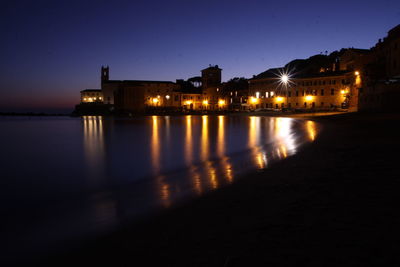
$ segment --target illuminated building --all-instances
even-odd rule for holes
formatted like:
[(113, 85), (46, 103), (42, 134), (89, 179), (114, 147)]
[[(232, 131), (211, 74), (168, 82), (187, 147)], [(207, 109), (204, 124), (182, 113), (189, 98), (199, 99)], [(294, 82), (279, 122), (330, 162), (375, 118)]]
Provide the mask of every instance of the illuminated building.
[(357, 110), (358, 102), (358, 93), (361, 86), (360, 71), (356, 74), (353, 68), (355, 66), (354, 57), (359, 58), (361, 54), (365, 54), (368, 50), (358, 49), (343, 49), (339, 52), (335, 52), (330, 55), (317, 55), (305, 60), (295, 60), (289, 63), (284, 68), (278, 68), (270, 69), (256, 76), (249, 80), (250, 108), (254, 110), (261, 109), (280, 109), (287, 108), (298, 109), (329, 110), (339, 108), (343, 108), (351, 110)]
[(81, 96), (81, 103), (103, 103), (103, 94), (101, 90), (99, 89), (85, 89), (80, 92)]
[(109, 80), (109, 67), (101, 67), (101, 91), (104, 96), (104, 104), (113, 105), (117, 110), (132, 111), (137, 111), (139, 112), (151, 109), (190, 110), (222, 110), (228, 108), (226, 98), (221, 91), (221, 69), (217, 66), (211, 66), (202, 70), (202, 77), (194, 77), (187, 80), (189, 81), (180, 80), (176, 80), (176, 82), (166, 81), (121, 80)]

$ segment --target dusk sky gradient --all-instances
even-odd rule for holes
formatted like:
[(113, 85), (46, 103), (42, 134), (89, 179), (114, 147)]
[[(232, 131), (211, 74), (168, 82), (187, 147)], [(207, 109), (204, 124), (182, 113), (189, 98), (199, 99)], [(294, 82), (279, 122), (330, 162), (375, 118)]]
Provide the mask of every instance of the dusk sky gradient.
[(222, 74), (223, 82), (235, 77), (250, 77), (272, 67), (279, 67), (296, 58), (306, 58), (324, 51), (330, 52), (348, 47), (370, 48), (392, 28), (400, 23), (400, 0), (364, 1), (255, 1), (215, 0), (194, 1), (184, 0), (156, 1), (152, 0), (140, 1), (21, 1), (7, 1), (0, 11), (1, 42), (0, 81), (0, 111), (48, 111), (53, 110), (72, 111), (74, 105), (79, 103), (79, 91), (88, 88), (100, 88), (100, 65), (110, 65), (110, 79), (164, 80), (173, 81), (200, 75), (200, 70), (216, 63), (223, 69)]

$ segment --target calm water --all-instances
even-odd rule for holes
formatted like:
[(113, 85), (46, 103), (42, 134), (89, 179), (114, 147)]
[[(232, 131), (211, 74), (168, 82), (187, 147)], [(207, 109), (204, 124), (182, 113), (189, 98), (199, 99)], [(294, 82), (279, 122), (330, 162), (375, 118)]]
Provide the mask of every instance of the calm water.
[(37, 256), (48, 250), (70, 245), (82, 238), (103, 233), (146, 214), (171, 206), (178, 201), (194, 197), (234, 182), (243, 173), (263, 169), (273, 162), (287, 157), (297, 152), (302, 144), (313, 141), (316, 137), (318, 129), (314, 122), (282, 118), (234, 116), (192, 116), (166, 117), (160, 116), (144, 117), (126, 120), (88, 116), (83, 118), (50, 118), (0, 117), (0, 132), (2, 184), (0, 192), (4, 200), (2, 201), (3, 227), (9, 250), (6, 257), (13, 258), (15, 251), (28, 251)]

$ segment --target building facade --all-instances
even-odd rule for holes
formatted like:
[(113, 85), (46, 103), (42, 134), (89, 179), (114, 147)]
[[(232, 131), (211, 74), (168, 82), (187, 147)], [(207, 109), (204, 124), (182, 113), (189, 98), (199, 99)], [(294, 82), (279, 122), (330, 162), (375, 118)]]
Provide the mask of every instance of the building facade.
[(103, 103), (103, 94), (101, 89), (85, 89), (80, 92), (81, 96), (81, 103)]
[(400, 24), (390, 30), (384, 40), (380, 39), (376, 45), (371, 50), (371, 54), (369, 62), (365, 65), (365, 69), (363, 73), (363, 79), (366, 81), (360, 93), (360, 99), (359, 104), (360, 110), (367, 111), (397, 110), (397, 103), (400, 96)]
[[(154, 109), (193, 110), (222, 110), (227, 109), (227, 102), (221, 91), (221, 69), (217, 66), (211, 66), (202, 71), (201, 83), (197, 77), (190, 79), (186, 83), (182, 80), (177, 80), (177, 82), (165, 81), (122, 80), (109, 80), (109, 67), (101, 67), (101, 90), (105, 104), (113, 105), (117, 110), (139, 112)], [(188, 87), (188, 84), (193, 85)]]
[(310, 75), (306, 77), (289, 77), (287, 83), (281, 82), (281, 77), (271, 73), (272, 77), (259, 79), (251, 79), (249, 82), (249, 93), (250, 97), (249, 102), (250, 109), (254, 110), (266, 108), (273, 109), (281, 109), (285, 108), (300, 109), (327, 110), (335, 108), (347, 108), (355, 110), (357, 107), (357, 101), (358, 89), (360, 85), (359, 73), (353, 72), (340, 72), (322, 73), (318, 75)]
[(305, 60), (295, 60), (289, 63), (284, 68), (277, 68), (268, 70), (256, 76), (249, 80), (249, 108), (255, 110), (260, 108), (279, 109), (287, 108), (296, 109), (329, 110), (339, 108), (354, 111), (358, 110), (358, 99), (360, 88), (362, 88), (361, 68), (364, 60), (367, 58), (368, 50), (351, 48), (333, 52), (329, 55), (317, 55)]

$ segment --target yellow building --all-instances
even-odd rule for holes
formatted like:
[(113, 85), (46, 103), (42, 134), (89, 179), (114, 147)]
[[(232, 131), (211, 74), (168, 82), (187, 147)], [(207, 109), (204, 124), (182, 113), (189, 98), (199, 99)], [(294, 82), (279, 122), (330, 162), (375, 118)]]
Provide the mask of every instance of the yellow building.
[(103, 103), (103, 95), (102, 90), (98, 89), (85, 89), (80, 92), (81, 96), (81, 103)]
[(301, 109), (326, 110), (337, 108), (349, 108), (353, 110), (357, 108), (357, 103), (358, 89), (360, 85), (359, 72), (349, 72), (345, 71), (331, 72), (325, 72), (304, 77), (298, 77), (286, 75), (283, 69), (273, 69), (268, 72), (263, 74), (263, 78), (259, 77), (254, 78), (249, 81), (249, 101), (250, 109), (256, 110), (265, 108), (280, 109), (286, 108)]

